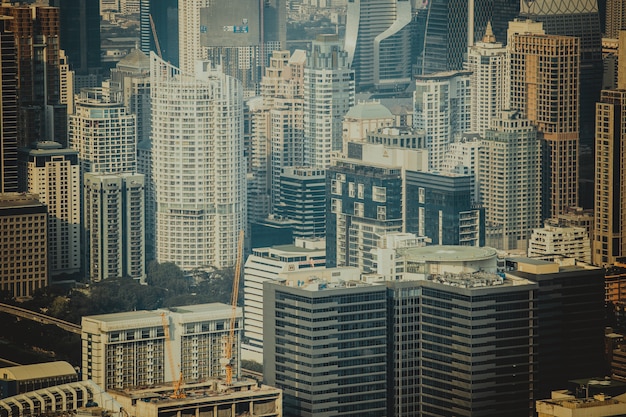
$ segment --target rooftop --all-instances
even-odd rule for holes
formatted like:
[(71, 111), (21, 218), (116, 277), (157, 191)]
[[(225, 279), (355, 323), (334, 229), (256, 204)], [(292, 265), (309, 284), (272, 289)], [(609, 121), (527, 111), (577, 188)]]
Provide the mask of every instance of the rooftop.
[(460, 246), (452, 245), (434, 245), (430, 246), (406, 248), (399, 249), (398, 252), (409, 260), (427, 262), (445, 262), (474, 261), (495, 258), (497, 253), (494, 248), (486, 247)]
[(16, 380), (20, 381), (40, 379), (69, 375), (76, 375), (76, 370), (68, 362), (60, 361), (54, 361), (56, 362), (51, 362), (17, 366), (9, 367), (0, 369), (0, 380)]
[(392, 118), (394, 117), (390, 110), (386, 107), (380, 103), (380, 101), (375, 100), (373, 101), (361, 101), (356, 105), (350, 108), (346, 115), (345, 114), (345, 119), (353, 118), (356, 119), (371, 119)]

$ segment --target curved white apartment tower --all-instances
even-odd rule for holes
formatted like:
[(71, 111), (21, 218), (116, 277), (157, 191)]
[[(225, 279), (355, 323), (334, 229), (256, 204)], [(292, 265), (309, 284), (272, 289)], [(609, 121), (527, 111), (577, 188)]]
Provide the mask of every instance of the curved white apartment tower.
[(243, 154), (243, 90), (239, 81), (211, 68), (208, 62), (197, 62), (195, 74), (185, 73), (151, 53), (153, 170), (156, 206), (156, 258), (158, 262), (173, 262), (186, 271), (213, 266), (220, 268), (234, 265), (236, 259), (238, 232), (246, 225), (246, 194), (245, 181), (246, 169)]

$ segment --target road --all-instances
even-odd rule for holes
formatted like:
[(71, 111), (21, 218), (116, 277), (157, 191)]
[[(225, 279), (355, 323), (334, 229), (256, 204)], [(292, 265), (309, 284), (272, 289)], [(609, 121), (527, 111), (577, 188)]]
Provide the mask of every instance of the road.
[(15, 316), (34, 321), (45, 324), (52, 324), (64, 330), (81, 335), (81, 327), (78, 325), (36, 312), (11, 305), (0, 303), (0, 312), (4, 312)]

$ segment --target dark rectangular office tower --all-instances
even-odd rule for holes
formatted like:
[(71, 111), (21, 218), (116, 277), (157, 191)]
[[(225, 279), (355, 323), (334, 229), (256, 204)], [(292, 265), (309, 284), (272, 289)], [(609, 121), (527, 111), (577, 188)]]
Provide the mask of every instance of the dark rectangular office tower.
[(298, 286), (289, 286), (267, 281), (263, 287), (264, 383), (283, 390), (283, 416), (291, 417), (385, 417), (387, 390), (386, 384), (387, 356), (386, 288), (382, 285), (372, 285), (356, 282), (335, 283), (298, 281)]
[(567, 388), (569, 380), (599, 376), (606, 368), (603, 358), (604, 340), (604, 306), (605, 294), (604, 271), (599, 268), (584, 266), (560, 266), (555, 263), (542, 260), (526, 258), (511, 258), (506, 261), (508, 274), (524, 278), (539, 284), (535, 297), (536, 320), (535, 347), (536, 356), (535, 399), (550, 398), (551, 391)]
[[(389, 331), (393, 331), (392, 343), (389, 348), (389, 416), (399, 417), (490, 416), (528, 417), (533, 414), (532, 387), (534, 372), (534, 346), (533, 331), (534, 311), (533, 294), (537, 285), (527, 280), (507, 277), (485, 272), (429, 274), (425, 280), (389, 282)], [(440, 257), (442, 265), (447, 257), (454, 262), (455, 249), (449, 249), (444, 246)], [(407, 259), (407, 265), (422, 263), (419, 256), (415, 260)]]
[(0, 116), (0, 193), (14, 192), (18, 191), (17, 144), (17, 65), (14, 35), (9, 29), (7, 21), (10, 17), (0, 17), (0, 101), (1, 105)]
[(100, 45), (100, 20), (99, 1), (89, 0), (49, 0), (51, 6), (59, 7), (60, 13), (60, 43), (61, 49), (65, 50), (71, 69), (75, 71), (77, 75), (86, 75), (93, 71), (97, 71), (101, 68)]

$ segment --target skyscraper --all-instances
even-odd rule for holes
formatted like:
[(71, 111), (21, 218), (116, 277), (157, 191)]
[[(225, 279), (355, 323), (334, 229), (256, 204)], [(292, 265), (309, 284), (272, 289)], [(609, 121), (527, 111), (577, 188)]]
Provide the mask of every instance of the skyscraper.
[(450, 71), (418, 76), (416, 80), (416, 89), (414, 93), (414, 111), (413, 126), (418, 130), (424, 131), (426, 135), (429, 154), (429, 169), (435, 171), (441, 170), (449, 145), (463, 133), (468, 131), (470, 127), (470, 71)]
[(81, 168), (81, 173), (94, 172), (109, 174), (136, 172), (136, 116), (128, 113), (124, 103), (120, 101), (110, 101), (104, 97), (100, 89), (83, 90), (76, 104), (76, 112), (69, 117), (69, 141), (70, 147), (78, 151)]
[(80, 168), (78, 162), (78, 152), (74, 150), (63, 148), (61, 144), (54, 142), (36, 142), (29, 148), (20, 149), (19, 156), (20, 190), (38, 195), (40, 202), (46, 205), (48, 213), (48, 247), (50, 275), (55, 276), (63, 273), (72, 274), (80, 271), (81, 263), (80, 256), (81, 200)]
[(145, 278), (144, 175), (129, 173), (109, 174), (96, 172), (84, 174), (83, 186), (85, 245), (84, 266), (91, 281), (95, 282), (115, 278), (131, 278), (142, 282)]
[(617, 259), (626, 255), (626, 232), (622, 225), (626, 217), (626, 193), (622, 190), (626, 180), (625, 165), (622, 158), (626, 155), (626, 135), (625, 131), (626, 115), (626, 90), (602, 90), (600, 101), (596, 106), (595, 192), (594, 229), (593, 255), (592, 259), (594, 264), (600, 266), (613, 265)]
[(493, 123), (493, 127), (487, 130), (479, 152), (478, 175), (480, 194), (480, 202), (485, 209), (486, 221), (486, 245), (505, 251), (521, 249), (525, 250), (533, 229), (541, 226), (541, 162), (541, 142), (537, 135), (537, 129), (529, 120), (522, 117), (515, 111), (504, 111)]
[(626, 3), (622, 0), (606, 0), (606, 13), (604, 37), (615, 39), (619, 39), (619, 31), (624, 29), (626, 26)]
[(342, 124), (343, 118), (348, 111), (355, 103), (355, 94), (354, 71), (349, 67), (348, 54), (342, 48), (337, 35), (319, 35), (317, 39), (313, 42), (311, 50), (307, 52), (307, 59), (304, 74), (304, 165), (324, 169), (330, 166), (331, 154), (335, 151), (341, 151), (343, 147), (342, 136)]
[(243, 156), (243, 94), (241, 83), (211, 67), (207, 62), (198, 62), (194, 74), (185, 73), (151, 53), (151, 75), (153, 163), (156, 209), (156, 258), (158, 262), (174, 262), (184, 270), (213, 267), (221, 268), (235, 265), (238, 231), (246, 229), (246, 168)]
[(394, 90), (408, 86), (411, 80), (412, 72), (412, 2), (408, 1), (388, 0), (356, 0), (348, 3), (346, 28), (344, 48), (348, 53), (350, 65), (355, 70), (356, 88), (360, 90), (374, 89), (381, 90)]
[(491, 22), (496, 39), (504, 39), (507, 23), (518, 15), (520, 7), (519, 0), (474, 0), (469, 2), (461, 0), (435, 0), (426, 2), (416, 10), (416, 49), (417, 59), (415, 73), (421, 74), (462, 69), (468, 48), (483, 37), (488, 22)]
[[(546, 34), (553, 35), (570, 36), (579, 38), (579, 48), (580, 54), (579, 69), (580, 73), (578, 94), (580, 95), (579, 104), (579, 122), (581, 150), (585, 151), (585, 158), (589, 155), (586, 165), (591, 164), (591, 151), (593, 147), (594, 127), (594, 114), (595, 104), (599, 98), (603, 74), (601, 34), (600, 20), (597, 0), (571, 0), (567, 1), (555, 0), (521, 0), (520, 5), (520, 17), (543, 23), (543, 27)], [(592, 179), (592, 173), (586, 170), (589, 179)], [(591, 206), (591, 202), (586, 202), (585, 207)]]
[(101, 66), (100, 47), (100, 2), (89, 0), (49, 0), (51, 6), (59, 7), (61, 49), (65, 50), (71, 67), (76, 73), (77, 77), (87, 76), (90, 72), (99, 70)]
[(67, 146), (67, 107), (60, 103), (60, 43), (59, 8), (39, 5), (32, 6), (3, 4), (0, 10), (0, 14), (13, 17), (8, 20), (9, 29), (14, 35), (17, 60), (18, 130), (18, 143), (23, 147), (40, 140), (53, 140)]
[(273, 50), (286, 49), (286, 6), (283, 0), (256, 1), (234, 0), (219, 5), (209, 0), (192, 0), (179, 3), (178, 11), (179, 17), (179, 59), (181, 71), (190, 73), (194, 73), (195, 61), (209, 59), (214, 64), (219, 64), (224, 72), (240, 80), (243, 84), (244, 91), (249, 95), (257, 95), (258, 85), (269, 56)]
[(538, 131), (542, 133), (548, 148), (544, 176), (544, 217), (554, 217), (564, 212), (569, 207), (578, 207), (579, 123), (580, 42), (578, 38), (565, 36), (524, 33), (512, 34), (508, 47), (510, 55), (511, 108), (522, 112), (524, 116), (537, 125)]
[(471, 101), (470, 108), (471, 132), (484, 134), (486, 129), (491, 128), (491, 121), (499, 115), (500, 111), (507, 107), (504, 101), (508, 95), (504, 94), (506, 70), (506, 49), (501, 42), (497, 42), (492, 30), (491, 24), (487, 24), (485, 35), (482, 40), (469, 47), (467, 60), (465, 68), (472, 72), (470, 76)]
[(18, 141), (17, 136), (17, 64), (14, 34), (9, 29), (8, 17), (0, 17), (0, 97), (2, 106), (0, 112), (0, 148), (1, 152), (0, 161), (0, 193), (18, 191), (17, 156)]

